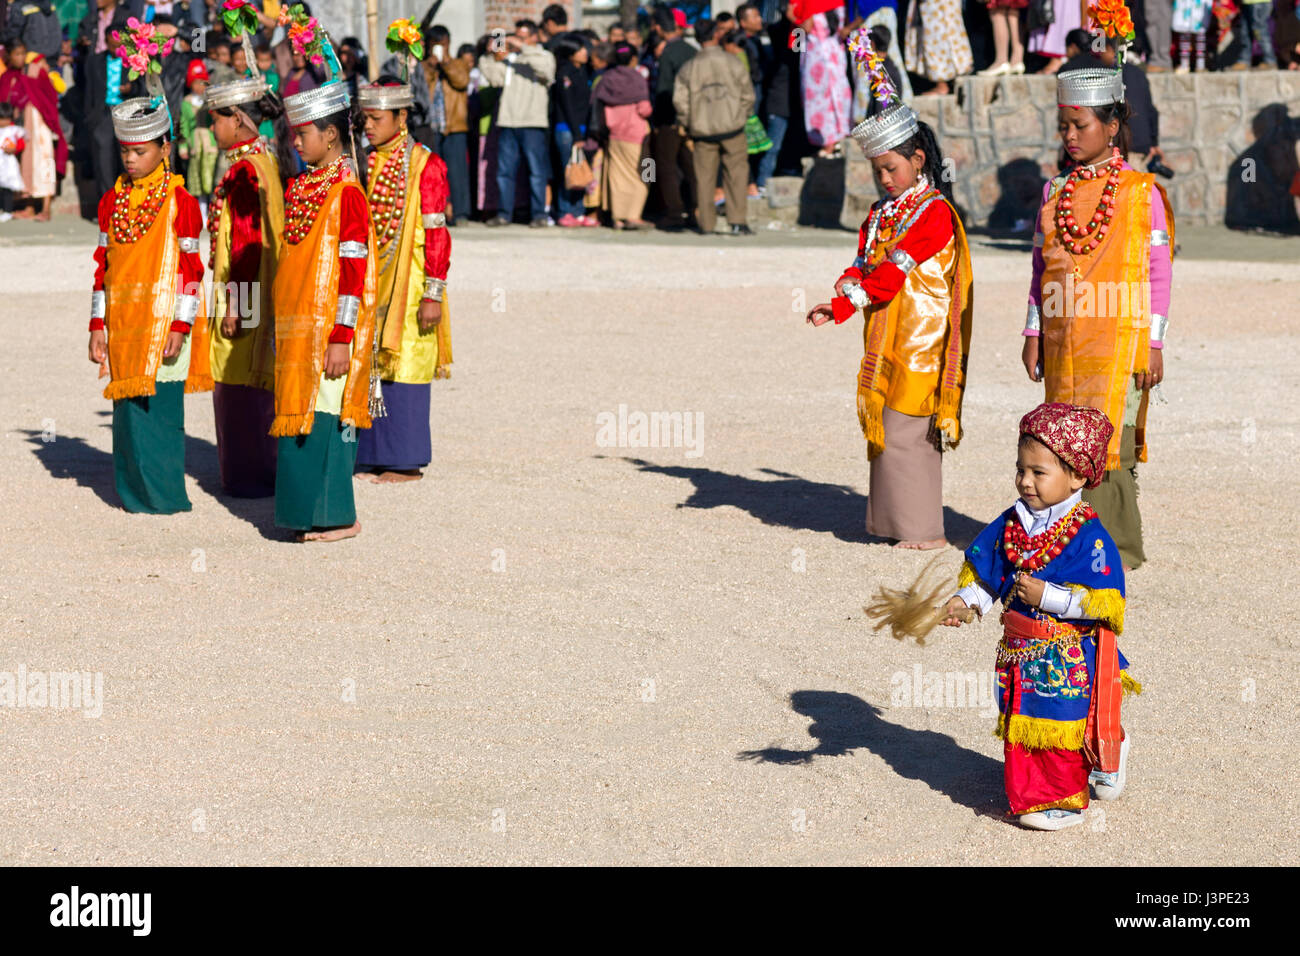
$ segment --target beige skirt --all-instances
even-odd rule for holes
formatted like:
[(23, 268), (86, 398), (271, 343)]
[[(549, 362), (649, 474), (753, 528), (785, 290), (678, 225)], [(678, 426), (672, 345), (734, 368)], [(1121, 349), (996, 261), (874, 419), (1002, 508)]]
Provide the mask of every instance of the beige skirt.
[(21, 118), (27, 132), (27, 147), (21, 156), (21, 170), (27, 193), (34, 198), (53, 197), (57, 191), (57, 185), (54, 134), (45, 124), (38, 110), (30, 105), (25, 108)]
[(642, 179), (640, 167), (642, 144), (611, 140), (608, 147), (608, 191), (610, 211), (614, 221), (640, 219), (648, 196), (648, 186)]
[(942, 456), (929, 439), (930, 417), (908, 416), (886, 407), (882, 414), (886, 447), (870, 464), (870, 473), (866, 525), (868, 534), (886, 538), (911, 541), (929, 541), (944, 538), (941, 470)]

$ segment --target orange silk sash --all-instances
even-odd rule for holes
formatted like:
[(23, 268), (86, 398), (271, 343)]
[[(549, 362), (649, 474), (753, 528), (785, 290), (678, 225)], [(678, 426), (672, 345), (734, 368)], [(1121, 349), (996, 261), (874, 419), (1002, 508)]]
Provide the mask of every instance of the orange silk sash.
[[(1173, 218), (1163, 191), (1152, 174), (1126, 170), (1121, 173), (1114, 206), (1117, 211), (1106, 239), (1089, 254), (1072, 255), (1059, 239), (1055, 224), (1055, 191), (1043, 205), (1039, 227), (1045, 238), (1043, 248), (1044, 268), (1041, 279), (1041, 336), (1046, 400), (1093, 407), (1105, 412), (1114, 429), (1107, 453), (1107, 471), (1120, 468), (1120, 444), (1126, 401), (1133, 373), (1148, 371), (1151, 314), (1150, 257), (1152, 188), (1158, 190), (1165, 205), (1172, 248)], [(1072, 204), (1080, 216), (1090, 216), (1100, 200), (1107, 179), (1101, 177), (1077, 182)], [(1145, 424), (1147, 396), (1143, 393), (1137, 420), (1137, 461), (1146, 462)]]
[(1108, 774), (1118, 770), (1123, 733), (1120, 723), (1120, 707), (1123, 694), (1116, 635), (1108, 628), (1101, 626), (1097, 629), (1095, 664), (1089, 712), (1085, 729), (1083, 752), (1095, 767)]
[[(109, 229), (104, 284), (110, 382), (103, 391), (104, 397), (113, 400), (156, 394), (155, 381), (175, 310), (180, 251), (174, 225), (177, 212), (176, 192), (184, 188), (183, 178), (173, 175), (171, 188), (147, 233), (133, 243), (118, 243)], [(203, 291), (198, 288), (199, 310), (191, 328), (190, 366), (185, 385), (185, 392), (208, 391), (213, 387), (207, 359), (208, 343)]]
[[(275, 416), (270, 434), (278, 436), (309, 434), (312, 428), (326, 345), (336, 317), (338, 294), (341, 197), (343, 190), (361, 188), (352, 176), (330, 188), (309, 234), (298, 244), (283, 243), (274, 283), (275, 349)], [(370, 428), (371, 420), (368, 406), (373, 337), (375, 329), (375, 262), (374, 235), (371, 227), (364, 289), (355, 331), (351, 362), (344, 391), (341, 418), (343, 423)]]

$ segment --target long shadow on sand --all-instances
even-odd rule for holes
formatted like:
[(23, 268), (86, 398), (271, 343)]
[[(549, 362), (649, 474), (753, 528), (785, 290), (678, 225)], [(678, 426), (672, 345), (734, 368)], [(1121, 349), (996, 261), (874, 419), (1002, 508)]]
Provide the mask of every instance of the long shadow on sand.
[(999, 761), (959, 746), (952, 737), (934, 731), (909, 729), (884, 720), (878, 708), (856, 696), (842, 692), (803, 690), (790, 694), (791, 709), (814, 720), (808, 731), (818, 744), (810, 750), (791, 750), (773, 747), (740, 752), (737, 759), (790, 765), (811, 763), (815, 758), (842, 756), (862, 748), (882, 758), (901, 777), (918, 780), (957, 803), (983, 815), (1002, 817), (1003, 767)]
[[(793, 474), (766, 468), (757, 469), (760, 473), (773, 476), (773, 480), (761, 480), (699, 467), (658, 465), (641, 459), (623, 457), (641, 471), (689, 480), (695, 486), (691, 496), (676, 507), (706, 509), (730, 505), (745, 511), (766, 524), (833, 534), (837, 539), (852, 542), (879, 542), (884, 540), (867, 535), (865, 529), (866, 497), (848, 486), (813, 481)], [(944, 523), (948, 540), (957, 547), (965, 548), (984, 527), (984, 523), (944, 506)]]
[[(20, 430), (31, 445), (33, 452), (53, 478), (74, 479), (78, 486), (89, 488), (104, 502), (113, 508), (121, 508), (121, 501), (115, 490), (112, 454), (95, 447), (81, 437), (58, 434), (53, 441), (46, 441), (44, 433), (33, 429)], [(288, 540), (290, 532), (280, 532), (274, 525), (274, 498), (250, 499), (229, 497), (221, 488), (216, 446), (211, 442), (186, 434), (186, 472), (195, 479), (201, 490), (221, 503), (231, 514), (255, 527), (263, 537), (269, 540)], [(100, 411), (99, 416), (111, 417), (111, 411)], [(105, 422), (100, 427), (111, 428), (111, 423)]]

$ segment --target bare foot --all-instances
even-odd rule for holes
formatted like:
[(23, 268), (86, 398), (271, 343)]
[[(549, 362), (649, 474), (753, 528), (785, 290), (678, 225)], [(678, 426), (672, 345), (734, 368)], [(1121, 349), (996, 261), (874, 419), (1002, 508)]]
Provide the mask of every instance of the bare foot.
[(321, 531), (312, 531), (300, 533), (298, 540), (302, 542), (331, 542), (353, 537), (359, 534), (362, 527), (358, 519), (352, 526), (334, 528)]
[(353, 478), (371, 483), (380, 483), (380, 477), (378, 473), (367, 471), (353, 473), (355, 474)]
[(377, 483), (393, 483), (420, 480), (423, 476), (422, 472), (418, 470), (410, 470), (394, 471), (390, 470), (379, 474), (375, 479)]
[(947, 547), (948, 543), (945, 538), (939, 538), (926, 541), (898, 541), (893, 547), (908, 550), (934, 550)]

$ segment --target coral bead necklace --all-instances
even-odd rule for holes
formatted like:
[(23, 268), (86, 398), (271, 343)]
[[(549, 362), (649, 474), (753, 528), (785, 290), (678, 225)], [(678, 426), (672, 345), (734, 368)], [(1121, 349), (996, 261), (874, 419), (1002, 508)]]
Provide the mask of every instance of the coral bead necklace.
[(379, 156), (378, 150), (371, 153), (368, 159), (368, 179), (374, 183), (370, 197), (371, 212), (377, 244), (384, 247), (397, 236), (401, 227), (406, 196), (406, 184), (410, 153), (409, 137), (403, 129), (398, 135), (398, 144), (390, 151), (376, 179), (374, 172)]
[(347, 168), (344, 156), (323, 167), (303, 173), (292, 180), (285, 196), (285, 226), (284, 237), (290, 243), (295, 245), (302, 241), (311, 230), (318, 214), (323, 206), (326, 195), (332, 186), (343, 180)]
[[(1007, 518), (1003, 540), (1003, 546), (1006, 557), (1019, 571), (1031, 573), (1042, 568), (1061, 553), (1078, 532), (1084, 523), (1096, 517), (1096, 513), (1088, 503), (1081, 501), (1047, 530), (1031, 538), (1014, 515)], [(1026, 557), (1025, 552), (1032, 552)]]
[(164, 165), (163, 175), (147, 192), (143, 201), (133, 210), (130, 203), (130, 195), (135, 186), (117, 187), (111, 217), (111, 227), (116, 243), (131, 243), (143, 237), (152, 225), (170, 191), (172, 176), (169, 169)]
[[(1114, 149), (1110, 158), (1096, 168), (1089, 166), (1077, 166), (1069, 174), (1057, 195), (1054, 220), (1060, 241), (1072, 255), (1087, 255), (1099, 246), (1108, 232), (1114, 213), (1114, 207), (1122, 164), (1122, 159), (1118, 149)], [(1098, 206), (1090, 219), (1081, 225), (1073, 213), (1073, 198), (1078, 181), (1099, 178), (1103, 175), (1108, 176)]]

